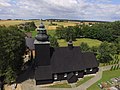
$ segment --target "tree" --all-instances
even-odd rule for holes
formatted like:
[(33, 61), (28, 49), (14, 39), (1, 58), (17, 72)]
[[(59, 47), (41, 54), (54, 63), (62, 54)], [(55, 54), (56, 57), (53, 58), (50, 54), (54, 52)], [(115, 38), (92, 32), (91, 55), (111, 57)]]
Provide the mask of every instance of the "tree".
[(76, 40), (77, 35), (76, 37), (77, 33), (77, 32), (75, 28), (77, 27), (70, 26), (66, 27), (60, 26), (61, 27), (57, 27), (56, 32), (56, 36), (60, 39), (65, 39), (66, 41), (73, 40), (73, 41)]
[(86, 52), (90, 50), (90, 49), (87, 43), (82, 42), (80, 45), (80, 49), (82, 52)]
[(23, 24), (21, 24), (19, 25), (19, 29), (24, 30), (22, 31), (28, 32), (33, 31), (37, 28), (34, 22), (33, 21), (31, 22), (27, 22)]
[(65, 27), (64, 37), (66, 41), (72, 40), (72, 41), (76, 40), (75, 32), (72, 26), (67, 26), (69, 27)]
[(119, 37), (116, 39), (115, 40), (114, 44), (117, 48), (117, 52), (119, 55), (120, 51), (120, 37)]
[(73, 26), (74, 34), (75, 32), (75, 37), (79, 38), (79, 37), (83, 36), (82, 30), (81, 29), (79, 25), (75, 25), (77, 26)]
[(91, 26), (85, 25), (84, 25), (81, 27), (82, 29), (83, 36), (88, 38), (97, 39), (103, 41), (108, 41), (109, 42), (114, 40), (115, 38), (113, 34), (114, 31), (111, 26), (112, 26), (111, 23), (100, 23), (102, 24), (98, 23), (100, 24), (95, 24), (90, 27)]
[(98, 49), (98, 60), (102, 63), (107, 63), (112, 60), (113, 60), (112, 55), (116, 54), (116, 48), (112, 45), (111, 45), (107, 42), (106, 41), (102, 43), (101, 44)]
[(113, 22), (111, 28), (112, 26), (113, 31), (114, 29), (113, 35), (118, 36), (120, 36), (120, 21), (117, 21)]
[(59, 43), (57, 42), (57, 38), (53, 36), (50, 36), (50, 46), (53, 47), (59, 47)]
[(98, 48), (99, 47), (94, 46), (90, 48), (92, 50), (90, 51), (94, 53), (97, 54)]
[(66, 29), (62, 26), (60, 26), (56, 28), (56, 35), (59, 39), (63, 39), (64, 37), (64, 31), (65, 33), (64, 29)]
[(22, 56), (24, 55), (25, 49), (26, 48), (25, 45), (25, 40), (24, 36), (25, 37), (24, 33), (19, 30), (17, 26), (11, 26), (7, 27), (3, 26), (0, 26), (1, 27), (0, 30), (0, 76), (4, 76), (6, 77), (6, 81), (9, 83), (10, 82), (14, 80), (12, 79), (16, 79), (13, 77), (15, 77), (20, 73), (23, 62), (23, 60)]

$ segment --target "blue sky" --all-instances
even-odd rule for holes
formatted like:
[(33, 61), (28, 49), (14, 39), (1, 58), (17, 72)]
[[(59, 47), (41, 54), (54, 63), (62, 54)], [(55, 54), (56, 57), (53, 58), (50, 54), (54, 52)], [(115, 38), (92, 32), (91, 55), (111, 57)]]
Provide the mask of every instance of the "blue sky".
[(6, 19), (10, 18), (13, 19), (17, 18), (24, 19), (34, 18), (39, 19), (53, 18), (70, 19), (90, 20), (94, 20), (111, 21), (120, 20), (120, 0), (0, 0), (0, 18), (2, 19)]

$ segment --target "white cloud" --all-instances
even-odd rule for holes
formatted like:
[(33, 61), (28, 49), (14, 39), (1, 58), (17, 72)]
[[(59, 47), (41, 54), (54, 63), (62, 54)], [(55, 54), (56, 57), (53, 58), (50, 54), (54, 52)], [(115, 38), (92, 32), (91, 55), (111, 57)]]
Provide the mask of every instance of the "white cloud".
[(0, 0), (0, 7), (8, 7), (12, 5), (8, 3), (10, 1), (8, 0)]
[(77, 19), (86, 19), (103, 20), (113, 20), (120, 19), (120, 5), (118, 4), (111, 4), (112, 0), (98, 0), (100, 1), (94, 0), (0, 0), (0, 18), (60, 18)]

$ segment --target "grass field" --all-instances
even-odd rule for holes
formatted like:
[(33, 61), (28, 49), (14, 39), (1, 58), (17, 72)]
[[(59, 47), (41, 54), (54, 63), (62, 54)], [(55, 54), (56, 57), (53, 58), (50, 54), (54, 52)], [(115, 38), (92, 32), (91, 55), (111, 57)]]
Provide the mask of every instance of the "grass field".
[(111, 78), (118, 77), (120, 76), (120, 68), (119, 70), (109, 71), (104, 71), (102, 77), (102, 79), (101, 79), (97, 82), (88, 88), (87, 90), (100, 90), (100, 89), (97, 85), (98, 83), (105, 82), (111, 79)]
[(16, 25), (27, 22), (31, 22), (30, 21), (20, 20), (0, 20), (0, 25), (10, 26), (11, 25)]
[(71, 88), (71, 86), (69, 84), (65, 83), (61, 84), (57, 84), (48, 86), (48, 87), (55, 88)]
[[(83, 42), (87, 43), (90, 47), (95, 46), (99, 46), (102, 42), (98, 40), (94, 39), (84, 38), (79, 38), (81, 39), (76, 39), (76, 41), (73, 41), (74, 46), (81, 46), (79, 45)], [(67, 42), (65, 40), (61, 39), (59, 41), (58, 39), (59, 45), (60, 47), (67, 46)]]
[[(55, 30), (56, 28), (57, 27), (61, 25), (65, 26), (65, 27), (70, 26), (74, 26), (77, 24), (74, 22), (53, 22), (53, 24), (58, 24), (56, 26), (52, 25), (48, 25), (51, 23), (47, 21), (43, 21), (44, 24), (47, 30)], [(33, 21), (31, 20), (0, 20), (0, 25), (10, 26), (11, 25), (18, 25), (22, 23), (29, 22)], [(38, 28), (39, 24), (40, 26), (40, 20), (33, 20)]]

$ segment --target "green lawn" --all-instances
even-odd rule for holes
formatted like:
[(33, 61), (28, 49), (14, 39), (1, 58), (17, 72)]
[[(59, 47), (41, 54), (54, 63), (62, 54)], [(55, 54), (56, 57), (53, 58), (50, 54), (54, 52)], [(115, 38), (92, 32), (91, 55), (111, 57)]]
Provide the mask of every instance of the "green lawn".
[(77, 82), (76, 87), (77, 87), (89, 80), (95, 76), (88, 76), (86, 77), (85, 77), (82, 79), (78, 81)]
[[(80, 46), (80, 43), (84, 42), (88, 44), (90, 47), (95, 46), (99, 46), (102, 42), (98, 40), (94, 39), (84, 38), (79, 38), (81, 39), (76, 39), (76, 41), (73, 41), (74, 46)], [(67, 42), (65, 40), (61, 39), (59, 40), (58, 40), (60, 47), (67, 46)]]
[(100, 90), (100, 88), (96, 85), (99, 83), (109, 81), (111, 78), (118, 77), (120, 76), (120, 68), (119, 70), (109, 71), (104, 71), (103, 74), (102, 79), (101, 79), (97, 82), (88, 88), (87, 90)]
[(54, 88), (71, 88), (71, 86), (69, 84), (65, 83), (61, 84), (50, 85), (49, 87)]

